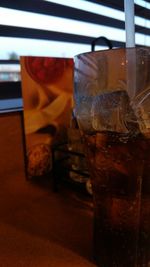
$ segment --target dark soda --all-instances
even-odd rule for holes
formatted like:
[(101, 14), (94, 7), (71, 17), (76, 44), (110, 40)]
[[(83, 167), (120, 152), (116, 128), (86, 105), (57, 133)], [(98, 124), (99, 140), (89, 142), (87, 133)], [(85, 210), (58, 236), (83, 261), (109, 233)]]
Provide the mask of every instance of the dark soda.
[(84, 135), (87, 157), (89, 163), (92, 180), (92, 186), (94, 202), (94, 255), (98, 266), (105, 267), (150, 267), (150, 137), (142, 135), (141, 133), (133, 134), (135, 135), (110, 132), (99, 132), (95, 134)]

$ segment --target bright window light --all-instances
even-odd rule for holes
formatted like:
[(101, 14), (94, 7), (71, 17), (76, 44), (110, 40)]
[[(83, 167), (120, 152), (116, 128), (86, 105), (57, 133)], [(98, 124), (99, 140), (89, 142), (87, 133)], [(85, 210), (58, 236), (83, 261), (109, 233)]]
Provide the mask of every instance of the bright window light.
[(150, 36), (145, 35), (138, 33), (136, 33), (135, 36), (135, 40), (136, 44), (146, 46), (150, 46)]
[[(12, 51), (18, 55), (19, 56), (31, 56), (29, 55), (36, 56), (45, 56), (64, 57), (73, 57), (78, 54), (91, 51), (91, 45), (78, 44), (72, 43), (51, 41), (39, 40), (32, 39), (18, 38), (4, 37), (0, 37), (0, 47), (3, 49), (0, 49), (0, 59), (8, 59), (10, 54)], [(136, 33), (135, 36), (136, 43), (140, 45), (145, 45), (149, 46), (150, 44), (150, 38), (149, 36), (145, 36), (141, 34)], [(101, 50), (106, 49), (106, 47), (97, 45), (95, 50)]]
[[(111, 40), (113, 39), (117, 41), (125, 42), (125, 30), (109, 27), (88, 22), (84, 22), (76, 20), (41, 14), (5, 8), (0, 7), (0, 25), (8, 25), (17, 27), (21, 27), (44, 30), (53, 31), (71, 34), (80, 35), (86, 36), (94, 38), (101, 36), (105, 36), (107, 38)], [(8, 59), (11, 52), (14, 52), (18, 55), (35, 55), (48, 56), (69, 57), (73, 57), (77, 54), (90, 51), (92, 47), (89, 45), (79, 44), (67, 42), (63, 42), (47, 40), (42, 40), (23, 38), (0, 37), (0, 59)], [(83, 10), (113, 18), (123, 21), (125, 20), (123, 12), (94, 3), (88, 1), (82, 0), (46, 0), (50, 2)], [(135, 36), (136, 44), (150, 46), (150, 36), (139, 33), (136, 33)], [(135, 16), (135, 24), (146, 28), (150, 28), (150, 21), (140, 17)], [(134, 0), (135, 3), (139, 5), (144, 7), (149, 8), (149, 4), (145, 1), (141, 0)], [(107, 48), (106, 47), (98, 46), (95, 48), (98, 50)]]
[[(20, 38), (0, 37), (0, 47), (4, 49), (0, 49), (0, 59), (8, 59), (9, 57), (10, 51), (14, 51), (17, 55), (22, 56), (20, 55), (29, 56), (31, 55), (36, 56), (44, 56), (65, 57), (73, 57), (78, 54), (91, 51), (91, 48), (90, 44), (88, 45), (71, 43), (63, 42), (47, 41), (43, 40), (39, 40)], [(97, 46), (96, 49), (104, 49), (104, 47), (102, 46)]]
[(111, 39), (114, 35), (116, 40), (121, 41), (125, 41), (125, 34), (124, 30), (122, 30), (115, 28), (104, 26), (86, 22), (82, 22), (70, 19), (66, 19), (58, 17), (46, 15), (39, 14), (35, 14), (31, 12), (20, 11), (12, 10), (5, 8), (1, 8), (0, 11), (0, 24), (3, 25), (7, 25), (24, 27), (28, 28), (46, 30), (80, 35), (93, 37), (104, 36), (110, 39)]
[[(71, 0), (73, 1), (67, 0), (45, 0), (45, 1), (59, 4), (76, 8), (80, 8), (78, 9), (89, 11), (98, 14), (103, 14), (102, 12), (104, 12), (104, 15), (110, 16), (107, 13), (113, 10), (114, 14), (111, 15), (111, 17), (122, 20), (122, 18), (120, 18), (121, 13), (124, 13), (119, 11), (118, 11), (114, 9), (107, 7), (105, 7), (102, 5), (97, 4), (89, 2), (85, 0)], [(147, 1), (141, 0), (134, 0), (134, 3), (140, 6), (144, 7), (148, 9), (150, 9), (150, 5)]]
[(139, 17), (135, 16), (135, 24), (139, 26), (141, 26), (146, 28), (150, 28), (150, 20), (147, 20), (141, 17)]
[[(116, 10), (112, 8), (106, 7), (105, 6), (93, 3), (83, 0), (45, 0), (45, 1), (58, 4), (75, 8), (85, 11), (88, 11), (95, 14), (101, 15), (112, 18), (122, 21), (125, 21), (125, 13), (122, 11)], [(138, 16), (135, 16), (135, 24), (141, 26), (143, 26), (147, 28), (150, 28), (150, 20), (145, 19)], [(144, 7), (149, 8), (150, 4), (146, 3), (145, 1), (139, 0), (135, 0), (135, 3)]]
[(150, 3), (146, 2), (148, 1), (140, 0), (134, 0), (134, 3), (141, 6), (146, 8), (149, 9), (150, 9)]
[(45, 0), (45, 1), (58, 4), (75, 8), (85, 11), (88, 11), (95, 14), (102, 15), (116, 19), (120, 20), (124, 20), (125, 18), (124, 12), (119, 11), (112, 8), (106, 7), (103, 5), (101, 5), (93, 3), (83, 0)]

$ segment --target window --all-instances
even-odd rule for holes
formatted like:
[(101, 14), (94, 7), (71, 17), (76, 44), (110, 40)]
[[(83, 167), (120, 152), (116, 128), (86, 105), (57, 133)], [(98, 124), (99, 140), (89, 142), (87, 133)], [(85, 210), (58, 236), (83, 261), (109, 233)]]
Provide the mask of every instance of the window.
[[(106, 0), (108, 1), (88, 0), (51, 0), (43, 1), (37, 0), (23, 1), (25, 2), (19, 1), (1, 1), (0, 14), (0, 59), (9, 59), (12, 52), (18, 55), (32, 55), (55, 56), (72, 57), (79, 53), (86, 52), (91, 50), (91, 42), (95, 37), (104, 36), (112, 41), (114, 47), (120, 47), (125, 45), (124, 1)], [(136, 41), (136, 45), (143, 45), (150, 46), (150, 24), (149, 13), (150, 5), (149, 1), (135, 0), (135, 28), (136, 32), (135, 37)], [(96, 47), (99, 49), (103, 49), (105, 44), (101, 44)]]
[[(18, 0), (12, 1), (11, 0), (5, 1), (1, 0), (0, 7), (0, 81), (16, 81), (20, 80), (20, 71), (19, 56), (22, 55), (65, 57), (73, 57), (77, 54), (91, 50), (91, 42), (98, 37), (103, 36), (109, 39), (112, 43), (113, 47), (125, 47), (125, 25), (124, 4), (124, 0), (66, 0), (30, 0), (22, 1)], [(136, 45), (150, 46), (150, 18), (149, 14), (150, 10), (150, 0), (134, 0), (135, 6), (135, 37)], [(95, 49), (104, 49), (106, 44), (97, 42)], [(17, 105), (13, 102), (11, 107)], [(10, 106), (10, 101), (8, 104), (8, 109)], [(20, 102), (18, 102), (18, 106), (20, 107)], [(20, 101), (20, 95), (18, 101)]]

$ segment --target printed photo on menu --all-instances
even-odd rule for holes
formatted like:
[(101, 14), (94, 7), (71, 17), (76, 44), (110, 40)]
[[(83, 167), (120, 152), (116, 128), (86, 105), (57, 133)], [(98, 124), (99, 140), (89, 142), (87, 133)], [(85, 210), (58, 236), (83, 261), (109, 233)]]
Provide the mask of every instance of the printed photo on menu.
[(29, 178), (41, 176), (48, 174), (51, 170), (52, 166), (52, 160), (51, 149), (53, 144), (64, 142), (67, 137), (67, 128), (70, 122), (73, 98), (73, 59), (69, 58), (38, 57), (27, 56), (20, 57), (21, 67), (22, 95), (23, 99), (23, 110), (25, 145), (26, 173)]

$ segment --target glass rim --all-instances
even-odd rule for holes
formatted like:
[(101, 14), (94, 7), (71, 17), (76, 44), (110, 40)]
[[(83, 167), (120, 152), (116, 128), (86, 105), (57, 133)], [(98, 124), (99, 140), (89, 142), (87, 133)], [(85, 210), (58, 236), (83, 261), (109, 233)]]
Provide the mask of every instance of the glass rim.
[(107, 48), (102, 50), (89, 51), (81, 53), (78, 54), (74, 56), (74, 59), (78, 58), (85, 55), (85, 56), (88, 55), (93, 54), (91, 55), (101, 54), (107, 52), (109, 53), (113, 51), (114, 52), (115, 50), (115, 52), (123, 50), (125, 51), (134, 50), (144, 49), (149, 50), (150, 48), (150, 46), (138, 46), (134, 47), (116, 47), (115, 49), (115, 47), (111, 49)]

